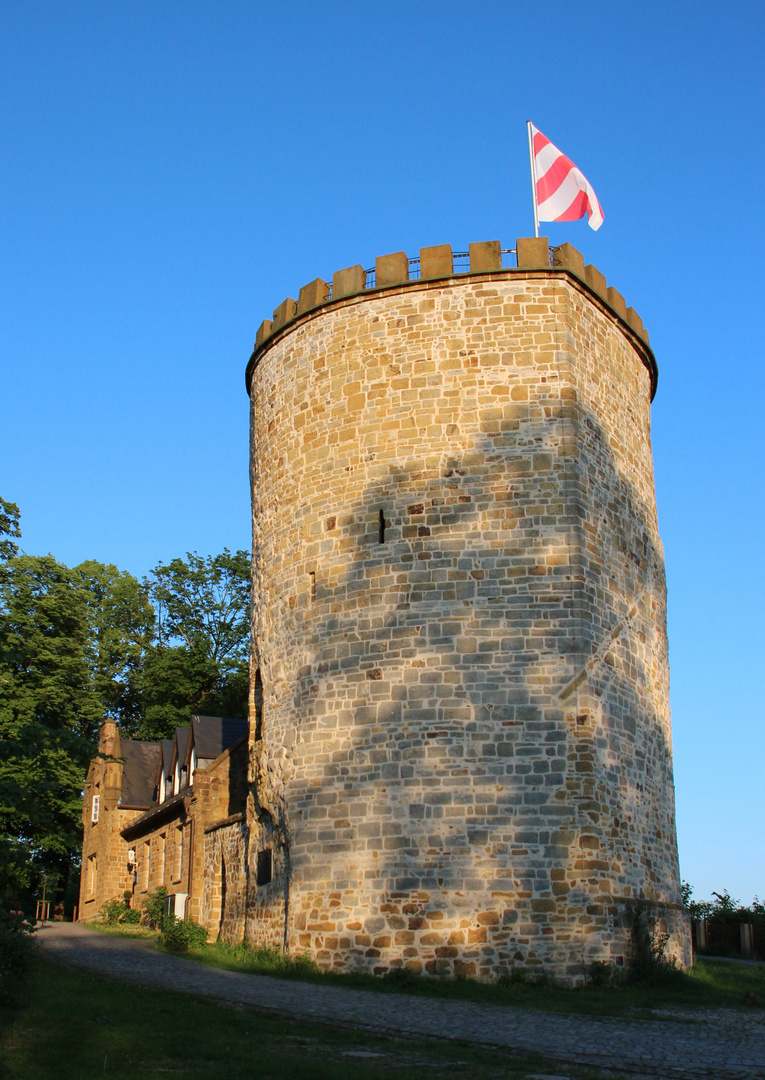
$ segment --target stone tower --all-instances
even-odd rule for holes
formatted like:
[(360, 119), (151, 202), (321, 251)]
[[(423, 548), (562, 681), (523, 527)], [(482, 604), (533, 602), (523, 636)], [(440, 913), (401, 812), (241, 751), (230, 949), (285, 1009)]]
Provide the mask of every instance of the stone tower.
[(306, 286), (261, 326), (245, 377), (250, 398), (254, 600), (248, 936), (256, 942), (307, 951), (323, 966), (381, 972), (402, 964), (415, 971), (495, 978), (519, 963), (578, 983), (593, 960), (623, 964), (639, 909), (683, 965), (691, 959), (688, 925), (681, 907), (674, 811), (663, 556), (657, 528), (649, 414), (658, 372), (640, 317), (568, 243), (551, 252), (545, 238), (517, 240), (517, 266), (504, 267), (499, 243), (472, 244), (464, 257), (443, 246), (378, 258), (374, 273), (355, 266)]

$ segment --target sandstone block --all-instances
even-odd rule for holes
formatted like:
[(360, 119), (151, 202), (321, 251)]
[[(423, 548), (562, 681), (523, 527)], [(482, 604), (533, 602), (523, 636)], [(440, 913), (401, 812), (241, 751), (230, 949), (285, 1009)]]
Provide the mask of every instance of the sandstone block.
[(585, 267), (583, 257), (579, 251), (573, 247), (570, 243), (566, 242), (553, 249), (553, 266), (570, 270), (583, 280), (585, 279)]
[(329, 294), (329, 284), (321, 279), (317, 279), (300, 288), (297, 306), (297, 314), (300, 315), (326, 302)]
[(377, 288), (399, 284), (409, 280), (409, 267), (408, 258), (405, 252), (399, 252), (376, 258), (375, 269), (375, 283)]
[(453, 258), (451, 245), (440, 245), (420, 249), (420, 279), (431, 279), (451, 276), (453, 272)]
[(364, 291), (366, 283), (366, 273), (360, 264), (355, 265), (335, 272), (333, 276), (332, 291), (332, 299), (334, 300), (359, 293)]
[(592, 264), (588, 264), (585, 268), (585, 279), (588, 286), (599, 296), (604, 300), (608, 302), (608, 291), (605, 277)]
[(609, 286), (607, 290), (607, 296), (608, 302), (614, 311), (626, 320), (626, 304), (623, 297), (613, 286)]
[(291, 298), (287, 298), (274, 310), (273, 317), (273, 333), (278, 330), (295, 316), (296, 312), (296, 301)]
[(273, 324), (271, 320), (264, 320), (261, 324), (256, 334), (255, 344), (255, 348), (258, 348), (263, 342), (272, 332)]
[(481, 273), (501, 269), (501, 241), (494, 241), (469, 243), (469, 257), (470, 273)]
[(516, 244), (518, 268), (536, 268), (549, 269), (550, 265), (549, 252), (549, 242), (547, 237), (534, 237), (530, 238), (518, 238)]

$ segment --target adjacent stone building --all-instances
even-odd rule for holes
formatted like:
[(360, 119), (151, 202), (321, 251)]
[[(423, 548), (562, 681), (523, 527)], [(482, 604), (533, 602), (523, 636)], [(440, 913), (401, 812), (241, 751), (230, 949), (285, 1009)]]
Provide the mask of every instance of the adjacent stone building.
[(133, 889), (133, 870), (129, 857), (130, 846), (122, 836), (122, 830), (150, 806), (154, 798), (156, 773), (159, 760), (159, 745), (151, 742), (122, 739), (115, 723), (108, 721), (102, 725), (97, 756), (91, 761), (84, 787), (82, 820), (84, 829), (79, 907), (79, 919), (91, 920), (97, 917), (103, 904), (111, 898), (122, 899), (124, 891)]
[(177, 728), (173, 739), (155, 743), (121, 739), (115, 725), (107, 722), (102, 728), (98, 756), (92, 760), (86, 781), (83, 809), (83, 871), (80, 900), (80, 919), (95, 919), (106, 901), (130, 893), (132, 907), (140, 908), (147, 894), (164, 885), (169, 895), (168, 909), (180, 917), (191, 916), (205, 926), (212, 940), (242, 941), (246, 879), (245, 809), (247, 786), (248, 730), (247, 720), (193, 716), (188, 728)]
[(384, 972), (401, 964), (414, 971), (496, 978), (519, 964), (579, 983), (592, 961), (625, 962), (638, 909), (643, 909), (681, 964), (690, 961), (689, 925), (681, 906), (674, 812), (663, 553), (657, 527), (650, 433), (650, 403), (657, 388), (657, 366), (640, 317), (568, 243), (552, 251), (541, 238), (517, 241), (517, 263), (495, 243), (474, 244), (457, 259), (447, 245), (379, 258), (373, 272), (354, 266), (306, 286), (261, 326), (245, 376), (251, 407), (254, 613), (246, 933), (251, 941), (306, 952), (326, 967)]

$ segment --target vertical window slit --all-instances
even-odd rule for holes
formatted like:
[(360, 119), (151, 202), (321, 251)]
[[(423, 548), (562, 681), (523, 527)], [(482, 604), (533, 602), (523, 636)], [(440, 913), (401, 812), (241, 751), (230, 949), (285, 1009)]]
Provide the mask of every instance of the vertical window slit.
[(310, 586), (310, 596), (312, 603), (316, 598), (316, 576), (315, 572), (309, 572)]
[(261, 674), (259, 669), (255, 672), (254, 689), (254, 706), (255, 714), (254, 737), (255, 741), (261, 740), (263, 736), (263, 690)]
[(385, 541), (385, 535), (386, 523), (383, 509), (379, 509), (379, 521), (378, 542), (382, 545)]

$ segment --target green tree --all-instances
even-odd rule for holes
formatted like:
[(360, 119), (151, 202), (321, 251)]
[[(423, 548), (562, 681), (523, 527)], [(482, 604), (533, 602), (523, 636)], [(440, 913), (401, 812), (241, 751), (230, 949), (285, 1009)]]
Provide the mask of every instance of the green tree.
[(153, 639), (154, 611), (149, 599), (148, 585), (113, 565), (90, 560), (74, 568), (73, 576), (85, 602), (89, 629), (86, 654), (93, 689), (101, 703), (103, 714), (116, 720), (124, 734), (129, 736), (138, 733), (143, 707), (144, 656)]
[(0, 571), (0, 879), (5, 884), (28, 885), (40, 872), (67, 872), (72, 854), (79, 849), (82, 781), (102, 717), (102, 708), (88, 669), (87, 654), (89, 634), (88, 611), (83, 592), (68, 569), (51, 556), (37, 557), (22, 555), (5, 561)]
[(175, 727), (188, 725), (191, 714), (197, 713), (214, 712), (214, 693), (219, 680), (218, 668), (201, 646), (192, 644), (190, 648), (183, 646), (158, 646), (148, 648), (144, 660), (143, 691), (143, 716), (139, 730), (140, 737), (153, 740), (172, 737)]
[(146, 651), (144, 670), (144, 717), (140, 733), (147, 738), (167, 737), (194, 712), (246, 716), (247, 702), (251, 580), (249, 552), (224, 550), (222, 554), (206, 557), (190, 552), (185, 560), (177, 558), (156, 568), (148, 584), (156, 615), (157, 643)]
[(249, 552), (241, 550), (232, 553), (225, 549), (220, 555), (204, 557), (188, 551), (186, 561), (176, 558), (166, 565), (160, 563), (153, 572), (150, 588), (157, 615), (158, 644), (162, 645), (181, 640), (187, 647), (200, 644), (221, 673), (234, 670), (248, 657), (249, 645), (251, 581)]
[(20, 538), (21, 534), (19, 526), (20, 518), (19, 508), (16, 504), (5, 501), (0, 496), (0, 562), (4, 562), (18, 554), (18, 546), (13, 542), (13, 538)]

